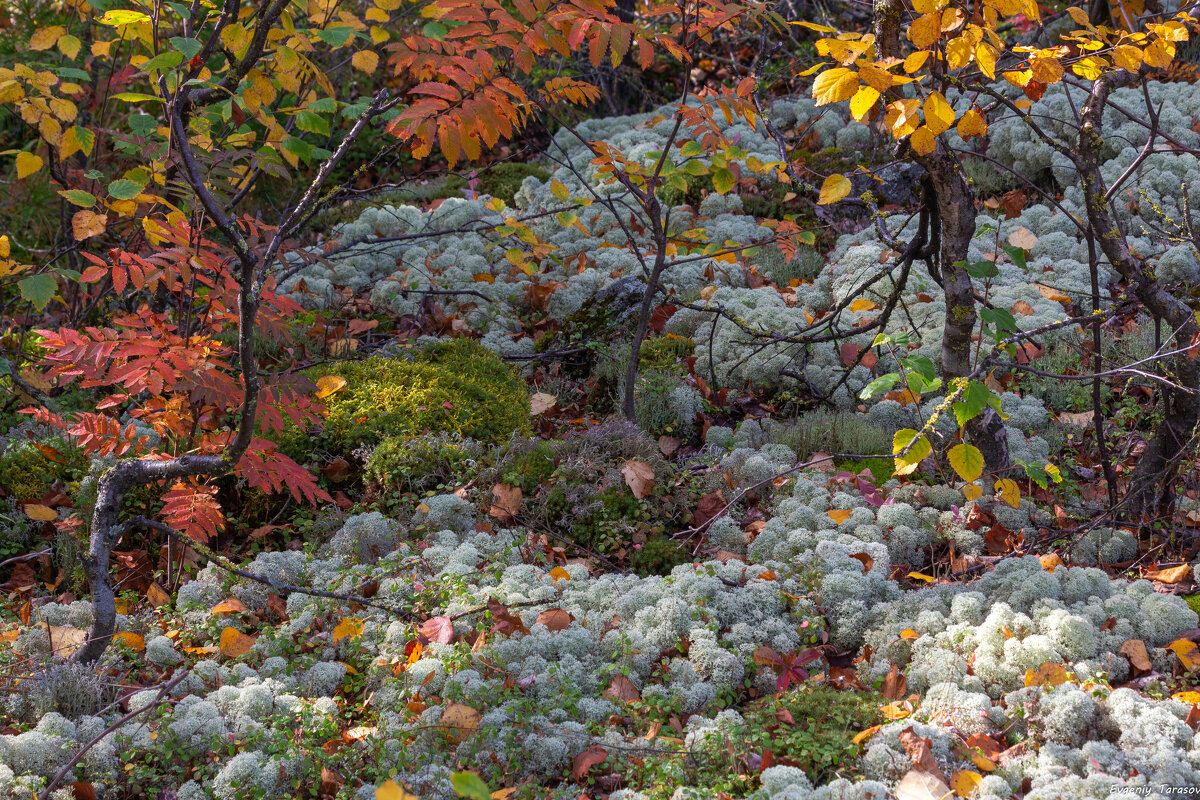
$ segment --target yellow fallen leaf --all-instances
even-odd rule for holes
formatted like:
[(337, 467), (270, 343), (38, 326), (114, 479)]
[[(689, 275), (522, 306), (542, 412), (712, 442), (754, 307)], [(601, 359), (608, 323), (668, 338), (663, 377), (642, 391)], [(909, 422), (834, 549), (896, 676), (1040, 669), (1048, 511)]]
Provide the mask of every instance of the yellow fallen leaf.
[(997, 769), (997, 764), (992, 760), (986, 756), (978, 753), (971, 754), (971, 759), (974, 765), (985, 772), (990, 772)]
[(858, 733), (852, 739), (853, 744), (861, 744), (882, 728), (882, 725), (874, 725)]
[(980, 773), (968, 770), (960, 770), (951, 777), (950, 786), (959, 797), (969, 797), (976, 792), (979, 785), (983, 778)]
[(979, 499), (982, 495), (983, 491), (981, 487), (972, 483), (964, 486), (962, 490), (966, 501), (970, 502)]
[(1172, 699), (1178, 700), (1193, 705), (1200, 705), (1200, 692), (1194, 691), (1181, 691), (1172, 695)]
[(994, 487), (997, 498), (1001, 500), (1013, 508), (1019, 509), (1020, 505), (1021, 495), (1019, 485), (1012, 479), (1005, 478), (996, 481)]
[(878, 304), (868, 299), (860, 298), (852, 302), (849, 309), (853, 312), (857, 312), (877, 310), (881, 307)]
[(44, 622), (40, 622), (33, 626), (47, 631), (52, 651), (54, 655), (60, 658), (65, 658), (74, 654), (87, 640), (87, 630), (66, 626), (51, 626)]
[(933, 576), (918, 572), (908, 572), (907, 577), (929, 583), (933, 582), (935, 580)]
[(912, 714), (913, 710), (911, 703), (905, 700), (896, 700), (880, 707), (880, 713), (887, 719), (891, 721), (895, 721), (906, 718)]
[(346, 378), (334, 375), (327, 375), (320, 378), (316, 381), (317, 390), (314, 395), (322, 400), (329, 397), (341, 390), (346, 386)]
[(23, 508), (25, 514), (32, 519), (38, 521), (47, 522), (57, 520), (58, 516), (57, 512), (53, 509), (47, 506), (39, 504), (26, 504)]
[(559, 580), (570, 580), (570, 575), (562, 566), (555, 566), (549, 573), (549, 575), (555, 583)]
[(1071, 300), (1070, 296), (1054, 288), (1038, 283), (1035, 286), (1044, 298), (1057, 302), (1064, 303), (1069, 303)]
[(916, 630), (905, 628), (900, 634), (901, 639), (910, 640), (914, 640), (919, 639), (920, 635)]
[(223, 628), (220, 639), (219, 649), (222, 654), (231, 657), (237, 657), (249, 653), (255, 642), (255, 637), (243, 633), (232, 627)]
[(124, 598), (115, 598), (114, 603), (117, 614), (122, 615), (127, 615), (129, 612), (129, 602)]
[(453, 702), (447, 705), (441, 716), (441, 725), (445, 729), (447, 737), (453, 742), (457, 743), (468, 737), (478, 728), (482, 715), (478, 710), (461, 703)]
[(1019, 227), (1008, 236), (1008, 243), (1016, 247), (1026, 250), (1030, 250), (1037, 244), (1038, 240), (1037, 236), (1027, 229), (1023, 227)]
[(170, 603), (170, 594), (156, 583), (151, 583), (146, 590), (145, 594), (152, 606), (156, 608)]
[[(1200, 666), (1200, 650), (1194, 642), (1186, 639), (1179, 639), (1167, 645), (1167, 649), (1174, 651), (1185, 669), (1190, 671), (1195, 668)], [(1198, 698), (1200, 698), (1200, 694), (1194, 693)]]
[(375, 800), (419, 800), (419, 798), (392, 780), (388, 780), (377, 787), (374, 793)]
[(1052, 662), (1047, 662), (1035, 669), (1031, 668), (1026, 670), (1025, 677), (1025, 686), (1058, 686), (1069, 681), (1070, 677), (1065, 668), (1060, 664)]
[(828, 517), (836, 524), (841, 524), (850, 518), (852, 514), (851, 510), (845, 509), (835, 509), (826, 512)]
[(145, 648), (145, 644), (144, 637), (138, 634), (127, 632), (118, 632), (113, 637), (113, 641), (124, 645), (137, 652), (142, 652)]
[(333, 629), (332, 636), (333, 643), (337, 644), (344, 638), (357, 636), (361, 634), (364, 627), (362, 621), (356, 618), (345, 618)]
[(1056, 568), (1063, 565), (1061, 558), (1055, 553), (1051, 553), (1039, 556), (1039, 559), (1044, 570), (1050, 573), (1054, 572)]
[(210, 613), (214, 615), (243, 612), (247, 611), (246, 606), (241, 601), (234, 598), (230, 598), (216, 605), (210, 609)]

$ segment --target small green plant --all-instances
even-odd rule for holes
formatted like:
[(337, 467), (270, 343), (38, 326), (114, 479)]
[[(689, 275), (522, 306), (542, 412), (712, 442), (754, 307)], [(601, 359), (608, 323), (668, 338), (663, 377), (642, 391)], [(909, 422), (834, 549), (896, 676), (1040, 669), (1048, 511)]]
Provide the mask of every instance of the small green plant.
[(466, 483), (477, 473), (478, 461), (485, 452), (479, 443), (455, 434), (439, 434), (428, 436), (394, 436), (383, 440), (368, 456), (364, 472), (366, 478), (376, 482), (386, 490), (401, 492), (423, 492)]
[(675, 566), (692, 561), (692, 555), (685, 546), (662, 534), (656, 533), (648, 538), (646, 542), (630, 556), (630, 565), (636, 573), (644, 577), (651, 575), (668, 575)]

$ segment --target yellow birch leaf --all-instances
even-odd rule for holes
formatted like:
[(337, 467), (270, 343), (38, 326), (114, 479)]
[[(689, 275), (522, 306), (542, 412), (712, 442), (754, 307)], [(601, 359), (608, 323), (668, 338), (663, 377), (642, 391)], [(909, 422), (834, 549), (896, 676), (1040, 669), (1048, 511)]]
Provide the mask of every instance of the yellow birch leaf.
[(825, 205), (835, 203), (846, 197), (851, 192), (851, 182), (844, 175), (836, 174), (829, 176), (823, 181), (817, 205)]
[(916, 631), (910, 628), (906, 628), (900, 632), (900, 638), (906, 640), (915, 640), (920, 638), (920, 634)]
[(941, 29), (941, 15), (935, 11), (921, 16), (911, 23), (906, 36), (914, 46), (920, 49), (927, 49), (939, 40)]
[(859, 78), (862, 82), (880, 92), (886, 91), (892, 87), (895, 83), (895, 76), (886, 70), (869, 63), (865, 63), (860, 66)]
[(852, 514), (852, 511), (848, 509), (834, 509), (826, 512), (827, 516), (836, 524), (841, 524), (850, 518)]
[(919, 122), (917, 113), (920, 107), (920, 101), (914, 98), (903, 98), (894, 101), (887, 106), (884, 119), (886, 125), (896, 139), (900, 139), (913, 133), (916, 129)]
[(361, 50), (352, 55), (351, 62), (353, 67), (369, 75), (375, 72), (379, 63), (379, 55), (373, 51), (369, 50)]
[(853, 301), (849, 307), (851, 312), (861, 312), (881, 309), (879, 305), (873, 301), (864, 298), (860, 298)]
[[(1194, 642), (1186, 639), (1181, 639), (1168, 644), (1167, 648), (1175, 653), (1186, 670), (1190, 671), (1200, 666), (1200, 650)], [(1189, 701), (1195, 704), (1200, 704), (1200, 693), (1192, 692), (1197, 695), (1197, 702)]]
[(947, 456), (950, 465), (961, 479), (968, 482), (973, 482), (982, 475), (984, 461), (981, 451), (971, 444), (961, 443), (949, 449)]
[(870, 86), (861, 86), (851, 100), (849, 106), (851, 115), (856, 121), (865, 122), (870, 112), (877, 102), (880, 96), (880, 92), (876, 89)]
[(81, 42), (77, 37), (70, 35), (64, 35), (57, 41), (57, 45), (60, 51), (70, 59), (74, 60), (81, 48)]
[(948, 42), (946, 48), (947, 66), (953, 70), (960, 69), (970, 63), (975, 49), (974, 43), (967, 35), (962, 35)]
[(101, 234), (105, 231), (107, 223), (107, 215), (101, 215), (89, 210), (84, 209), (75, 213), (72, 218), (72, 228), (74, 237), (78, 242)]
[(955, 30), (964, 24), (966, 20), (966, 15), (961, 9), (955, 8), (947, 8), (942, 13), (940, 21), (940, 28), (942, 32), (949, 32)]
[(903, 62), (903, 70), (907, 73), (911, 74), (917, 71), (923, 66), (930, 56), (930, 52), (926, 50), (919, 50), (909, 55)]
[(927, 125), (923, 125), (914, 131), (909, 141), (913, 149), (918, 155), (923, 156), (928, 155), (933, 152), (936, 146), (936, 140), (933, 134), (930, 130)]
[(849, 100), (857, 91), (859, 84), (859, 78), (857, 72), (841, 67), (836, 67), (824, 71), (813, 81), (813, 95), (817, 106)]
[(990, 44), (982, 42), (975, 47), (975, 56), (976, 62), (981, 71), (990, 79), (994, 80), (996, 76), (995, 69), (997, 58), (997, 49)]
[(1040, 555), (1039, 560), (1044, 570), (1050, 573), (1054, 572), (1056, 568), (1063, 565), (1061, 558), (1055, 553)]
[(554, 582), (561, 580), (570, 580), (570, 575), (562, 566), (556, 566), (548, 573)]
[(971, 137), (982, 137), (986, 135), (987, 131), (987, 125), (982, 115), (976, 109), (970, 109), (960, 118), (956, 129), (959, 136), (965, 140)]
[(955, 112), (940, 92), (934, 91), (925, 100), (923, 106), (926, 126), (930, 129), (930, 133), (935, 136), (939, 135), (950, 128), (955, 119)]
[(1063, 665), (1052, 662), (1047, 662), (1035, 669), (1031, 668), (1026, 670), (1024, 681), (1026, 686), (1058, 686), (1069, 681), (1069, 675)]
[(996, 481), (994, 486), (995, 492), (998, 498), (1013, 508), (1020, 508), (1021, 495), (1019, 486), (1014, 480), (1005, 478)]
[(1140, 69), (1143, 58), (1143, 54), (1141, 49), (1133, 45), (1117, 45), (1112, 52), (1113, 60), (1116, 66), (1131, 72), (1136, 72)]
[(28, 44), (30, 50), (41, 51), (46, 50), (54, 46), (66, 33), (66, 28), (62, 26), (54, 26), (37, 29), (32, 35)]
[(969, 797), (976, 792), (979, 785), (983, 778), (981, 774), (977, 772), (968, 770), (960, 770), (951, 777), (950, 786), (959, 797)]
[(136, 652), (142, 652), (145, 648), (144, 636), (130, 632), (120, 632), (113, 635), (113, 641), (123, 644)]
[(22, 151), (17, 154), (16, 159), (16, 170), (18, 179), (23, 179), (39, 171), (44, 163), (41, 157), (28, 152)]

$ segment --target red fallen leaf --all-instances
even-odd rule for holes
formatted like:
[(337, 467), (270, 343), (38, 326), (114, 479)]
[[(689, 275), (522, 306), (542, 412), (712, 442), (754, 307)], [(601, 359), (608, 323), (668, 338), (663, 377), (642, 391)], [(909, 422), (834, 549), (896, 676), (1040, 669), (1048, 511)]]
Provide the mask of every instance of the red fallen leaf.
[(512, 614), (508, 608), (493, 598), (489, 598), (487, 605), (492, 618), (495, 622), (493, 631), (508, 635), (518, 632), (528, 634), (528, 630), (521, 620), (519, 616)]
[(697, 507), (693, 514), (692, 521), (693, 527), (699, 528), (707, 523), (726, 507), (727, 502), (721, 490), (715, 490), (700, 497), (697, 503)]
[(284, 620), (288, 619), (285, 601), (278, 594), (270, 593), (267, 599), (267, 606), (270, 611), (280, 618)]
[(865, 574), (869, 572), (874, 563), (873, 558), (868, 554), (864, 552), (859, 553), (854, 553), (849, 556), (861, 561), (863, 565), (863, 573)]
[(1016, 545), (1020, 540), (1020, 535), (1014, 535), (1012, 531), (999, 524), (994, 524), (984, 536), (986, 549), (990, 555), (1002, 555), (1014, 550)]
[(971, 510), (968, 514), (965, 525), (969, 530), (975, 531), (985, 525), (991, 526), (995, 524), (995, 517), (991, 513), (984, 510), (977, 504), (972, 506)]
[(435, 616), (422, 623), (420, 630), (421, 635), (428, 641), (448, 644), (452, 642), (454, 637), (453, 623), (448, 616)]
[(536, 619), (536, 622), (545, 626), (549, 631), (554, 632), (560, 631), (569, 627), (574, 618), (570, 613), (562, 609), (549, 609), (539, 613)]
[(1039, 357), (1042, 353), (1043, 349), (1032, 342), (1026, 341), (1017, 348), (1016, 358), (1018, 364), (1027, 364)]
[(345, 493), (339, 490), (334, 495), (334, 502), (340, 510), (346, 511), (353, 507), (354, 503), (345, 495)]
[(96, 795), (92, 783), (84, 781), (72, 783), (71, 787), (75, 800), (96, 800)]
[(1113, 629), (1117, 621), (1117, 617), (1110, 617), (1105, 620), (1105, 622), (1101, 625), (1100, 630), (1102, 632), (1106, 632)]
[(592, 745), (580, 753), (574, 758), (572, 766), (572, 777), (578, 782), (584, 780), (592, 768), (604, 762), (607, 758), (607, 751), (598, 745)]
[(1000, 200), (1001, 208), (1004, 210), (1006, 219), (1012, 219), (1018, 217), (1028, 201), (1028, 197), (1024, 192), (1019, 189), (1013, 189), (1002, 196)]
[[(840, 351), (841, 358), (845, 366), (851, 366), (857, 362), (869, 369), (873, 368), (878, 362), (878, 358), (874, 351), (849, 342), (841, 344)], [(861, 361), (858, 354), (865, 349), (867, 352), (862, 355)]]
[(649, 330), (654, 333), (658, 334), (662, 333), (668, 320), (676, 313), (679, 307), (669, 304), (664, 304), (655, 308), (651, 315), (648, 326)]
[(335, 483), (339, 483), (345, 480), (348, 476), (350, 472), (350, 464), (345, 458), (338, 457), (329, 464), (321, 469), (322, 474), (331, 481)]
[(1004, 746), (993, 738), (985, 734), (979, 733), (975, 733), (968, 738), (966, 743), (968, 747), (977, 749), (986, 757), (995, 761), (1004, 750)]
[(785, 708), (776, 710), (775, 715), (776, 719), (782, 724), (790, 726), (795, 724), (794, 718), (790, 711)]

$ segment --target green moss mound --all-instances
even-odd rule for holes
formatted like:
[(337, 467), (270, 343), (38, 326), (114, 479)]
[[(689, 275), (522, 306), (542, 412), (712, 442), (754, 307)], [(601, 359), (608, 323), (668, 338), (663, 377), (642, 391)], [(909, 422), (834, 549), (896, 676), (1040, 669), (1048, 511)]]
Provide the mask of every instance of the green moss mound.
[(529, 393), (517, 372), (487, 349), (470, 339), (456, 339), (432, 344), (411, 359), (374, 357), (310, 371), (307, 376), (314, 381), (328, 374), (346, 379), (346, 386), (328, 398), (323, 435), (330, 447), (347, 453), (363, 445), (373, 446), (393, 436), (432, 433), (453, 434), (487, 443), (499, 443), (516, 431), (529, 431)]
[[(516, 193), (526, 177), (533, 176), (543, 182), (549, 179), (550, 173), (542, 168), (523, 162), (498, 162), (478, 171), (475, 179), (477, 192), (502, 199), (508, 204), (512, 204)], [(463, 191), (471, 188), (467, 178), (455, 175), (446, 180), (445, 190), (439, 194), (447, 197), (460, 196)]]
[(44, 496), (58, 480), (68, 483), (79, 478), (86, 469), (87, 461), (81, 449), (61, 440), (55, 439), (42, 443), (51, 455), (40, 450), (31, 442), (19, 442), (11, 444), (0, 457), (0, 491), (6, 496), (23, 501), (38, 500)]

